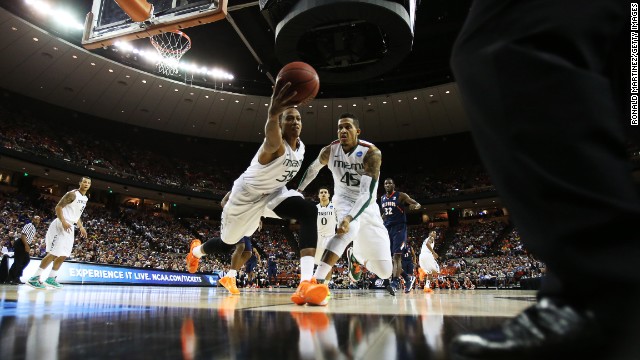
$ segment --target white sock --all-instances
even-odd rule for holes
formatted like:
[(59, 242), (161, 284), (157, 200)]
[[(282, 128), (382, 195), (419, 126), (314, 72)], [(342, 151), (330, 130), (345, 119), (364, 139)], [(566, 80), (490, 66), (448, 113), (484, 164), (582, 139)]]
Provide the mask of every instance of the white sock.
[(38, 268), (35, 273), (34, 276), (34, 277), (36, 276), (40, 277), (40, 276), (42, 273), (44, 269), (43, 269), (39, 267)]
[(314, 263), (315, 258), (312, 256), (304, 256), (300, 258), (301, 277), (301, 281), (307, 281), (311, 279), (313, 275)]
[(193, 249), (192, 253), (195, 257), (200, 258), (206, 254), (201, 251), (202, 245), (201, 245), (194, 248)]
[(225, 277), (229, 277), (234, 278), (236, 277), (237, 271), (232, 269), (233, 270), (229, 270), (225, 276)]
[(321, 262), (318, 266), (314, 276), (317, 279), (325, 279), (328, 274), (331, 270), (332, 268), (333, 267), (323, 262)]
[(49, 274), (49, 277), (55, 278), (57, 275), (57, 270), (51, 270)]
[(426, 288), (430, 288), (430, 280), (426, 280), (425, 287)]

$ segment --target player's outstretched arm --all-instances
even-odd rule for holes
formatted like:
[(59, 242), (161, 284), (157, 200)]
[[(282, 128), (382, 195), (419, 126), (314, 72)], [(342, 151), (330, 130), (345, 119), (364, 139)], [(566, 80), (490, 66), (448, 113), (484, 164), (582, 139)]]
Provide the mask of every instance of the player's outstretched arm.
[(291, 100), (298, 92), (287, 93), (292, 83), (288, 82), (283, 85), (277, 82), (271, 97), (271, 101), (268, 112), (268, 118), (265, 125), (265, 138), (259, 160), (260, 164), (266, 164), (272, 160), (272, 155), (280, 150), (284, 146), (279, 121), (280, 114), (286, 110), (290, 106)]
[(298, 191), (301, 192), (316, 178), (319, 172), (324, 166), (328, 164), (330, 153), (330, 146), (328, 145), (321, 150), (319, 155), (306, 170), (302, 178), (298, 187)]
[(399, 198), (400, 202), (406, 205), (409, 205), (409, 209), (414, 210), (419, 209), (421, 208), (421, 204), (419, 204), (416, 200), (412, 199), (409, 195), (403, 192), (400, 192)]

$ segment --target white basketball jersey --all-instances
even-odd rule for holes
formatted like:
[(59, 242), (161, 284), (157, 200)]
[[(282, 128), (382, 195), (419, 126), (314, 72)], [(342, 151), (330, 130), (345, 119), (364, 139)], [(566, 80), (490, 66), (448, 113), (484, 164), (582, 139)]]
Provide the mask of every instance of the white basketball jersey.
[(427, 246), (427, 244), (429, 241), (432, 249), (434, 248), (434, 240), (430, 240), (430, 239), (428, 236), (424, 241), (422, 245), (421, 251), (420, 255), (424, 254), (429, 256), (433, 256), (433, 255)]
[[(332, 173), (334, 182), (334, 198), (346, 199), (354, 203), (359, 195), (360, 179), (364, 172), (364, 167), (363, 160), (366, 154), (374, 144), (359, 139), (357, 146), (349, 153), (345, 153), (340, 144), (339, 139), (330, 144), (330, 155), (328, 167)], [(377, 194), (377, 180), (375, 186), (373, 194)]]
[(318, 233), (320, 236), (327, 237), (334, 235), (336, 230), (337, 222), (337, 213), (335, 208), (331, 201), (325, 208), (319, 203), (316, 205), (318, 210), (317, 223)]
[(273, 193), (274, 191), (283, 187), (297, 174), (301, 167), (305, 151), (305, 147), (301, 140), (299, 140), (299, 145), (296, 150), (292, 149), (287, 142), (284, 142), (285, 146), (285, 153), (268, 164), (264, 165), (260, 164), (258, 160), (258, 155), (262, 150), (264, 143), (260, 148), (252, 160), (250, 165), (240, 177), (244, 181), (245, 187), (256, 193), (267, 194)]
[(62, 213), (66, 221), (72, 223), (77, 223), (81, 216), (86, 206), (88, 200), (87, 196), (83, 195), (77, 190), (72, 190), (75, 194), (75, 200), (62, 208)]

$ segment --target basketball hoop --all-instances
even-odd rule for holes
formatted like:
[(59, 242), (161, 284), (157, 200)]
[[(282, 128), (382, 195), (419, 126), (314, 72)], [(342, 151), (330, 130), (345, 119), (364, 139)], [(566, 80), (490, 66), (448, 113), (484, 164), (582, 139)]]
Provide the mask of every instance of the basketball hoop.
[(191, 47), (191, 39), (184, 33), (178, 30), (175, 30), (153, 35), (150, 38), (151, 43), (158, 52), (161, 58), (157, 65), (159, 72), (168, 75), (177, 75), (180, 59)]

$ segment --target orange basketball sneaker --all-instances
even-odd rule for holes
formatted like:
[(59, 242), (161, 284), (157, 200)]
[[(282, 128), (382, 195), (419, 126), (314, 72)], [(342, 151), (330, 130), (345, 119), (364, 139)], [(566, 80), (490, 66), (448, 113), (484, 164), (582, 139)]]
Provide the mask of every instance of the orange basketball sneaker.
[(223, 277), (223, 278), (219, 280), (219, 283), (225, 287), (232, 295), (236, 295), (240, 294), (240, 292), (236, 285), (236, 281), (235, 277)]
[(186, 258), (186, 263), (188, 272), (193, 273), (197, 271), (200, 259), (193, 255), (193, 249), (196, 247), (201, 245), (201, 241), (197, 239), (195, 239), (191, 242), (190, 247), (190, 251)]
[(318, 284), (315, 278), (312, 278), (310, 281), (306, 280), (301, 282), (298, 287), (295, 293), (291, 297), (292, 302), (298, 305), (303, 305), (306, 303), (310, 305), (323, 306), (327, 305), (327, 301), (326, 299), (329, 293), (328, 285), (322, 284)]

